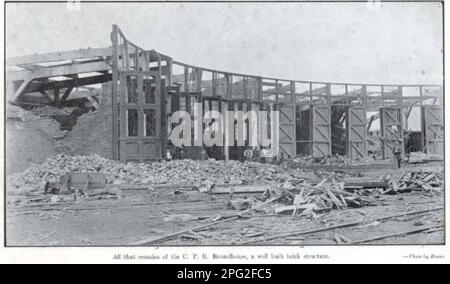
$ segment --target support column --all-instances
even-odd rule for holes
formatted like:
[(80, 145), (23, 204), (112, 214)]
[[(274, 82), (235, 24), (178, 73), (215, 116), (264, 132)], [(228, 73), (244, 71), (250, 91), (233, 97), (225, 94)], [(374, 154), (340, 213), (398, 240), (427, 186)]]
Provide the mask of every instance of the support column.
[(112, 96), (111, 100), (112, 114), (112, 155), (114, 160), (119, 160), (119, 143), (118, 138), (119, 140), (118, 125), (118, 108), (117, 104), (118, 92), (118, 55), (119, 57), (118, 50), (118, 33), (119, 33), (117, 25), (113, 25), (113, 30), (111, 35), (112, 45)]

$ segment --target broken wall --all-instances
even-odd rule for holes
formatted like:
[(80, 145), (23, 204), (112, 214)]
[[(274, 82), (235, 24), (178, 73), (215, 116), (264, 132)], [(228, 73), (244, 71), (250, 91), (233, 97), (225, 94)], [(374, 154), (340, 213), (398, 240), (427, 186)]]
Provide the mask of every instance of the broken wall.
[(62, 141), (66, 145), (71, 148), (73, 154), (78, 155), (86, 155), (94, 153), (106, 158), (112, 159), (113, 155), (112, 151), (113, 147), (112, 142), (112, 118), (111, 95), (111, 81), (102, 85), (102, 94), (100, 100), (99, 107), (96, 111), (90, 112), (79, 117), (77, 123), (72, 130)]
[(8, 175), (23, 171), (35, 163), (39, 164), (44, 162), (48, 158), (61, 153), (70, 153), (70, 149), (64, 146), (58, 139), (62, 138), (67, 133), (59, 130), (59, 124), (51, 119), (38, 117), (18, 107), (7, 105), (6, 132), (6, 174)]

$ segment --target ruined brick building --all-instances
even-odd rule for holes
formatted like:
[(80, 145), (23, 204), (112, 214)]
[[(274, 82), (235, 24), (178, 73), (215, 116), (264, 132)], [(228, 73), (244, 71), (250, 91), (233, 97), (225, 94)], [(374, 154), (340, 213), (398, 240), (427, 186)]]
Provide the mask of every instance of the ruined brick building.
[[(39, 162), (54, 153), (83, 154), (95, 153), (108, 158), (124, 161), (146, 162), (164, 158), (168, 144), (168, 134), (173, 126), (170, 119), (171, 113), (178, 110), (186, 110), (192, 113), (193, 102), (202, 103), (204, 110), (278, 110), (280, 114), (280, 155), (287, 157), (306, 155), (317, 157), (340, 155), (352, 160), (364, 159), (369, 155), (378, 155), (379, 159), (390, 159), (395, 142), (401, 144), (405, 155), (410, 151), (421, 151), (442, 156), (444, 146), (443, 123), (443, 85), (395, 85), (394, 81), (382, 86), (362, 83), (344, 83), (314, 82), (263, 77), (208, 69), (175, 61), (170, 57), (154, 50), (148, 50), (131, 43), (117, 26), (113, 26), (111, 35), (112, 45), (105, 48), (85, 49), (11, 58), (7, 58), (7, 134), (8, 160), (19, 169), (23, 167), (20, 163)], [(210, 152), (216, 159), (239, 158), (242, 153), (240, 147), (222, 148)], [(415, 109), (420, 115), (420, 131), (409, 132), (408, 124)], [(199, 149), (186, 149), (188, 157), (198, 157)], [(42, 113), (43, 107), (61, 110), (65, 113)], [(26, 117), (25, 112), (34, 113), (32, 118)], [(379, 126), (373, 130), (375, 122)]]

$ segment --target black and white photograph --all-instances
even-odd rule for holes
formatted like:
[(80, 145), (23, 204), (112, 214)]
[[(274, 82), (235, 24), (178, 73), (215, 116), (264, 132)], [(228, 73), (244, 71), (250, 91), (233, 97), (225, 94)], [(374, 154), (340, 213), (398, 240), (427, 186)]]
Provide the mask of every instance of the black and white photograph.
[[(135, 249), (182, 250), (187, 248), (212, 250), (212, 260), (277, 261), (276, 253), (263, 254), (265, 249), (284, 249), (289, 252), (320, 248), (325, 262), (328, 250), (356, 251), (375, 247), (387, 253), (391, 248), (410, 249), (410, 253), (398, 254), (399, 262), (415, 257), (413, 247), (434, 248), (434, 261), (446, 261), (445, 170), (444, 1), (371, 1), (227, 2), (181, 2), (85, 1), (72, 0), (56, 2), (10, 1), (4, 3), (3, 130), (3, 250), (18, 248), (31, 249), (74, 248)], [(124, 259), (113, 255), (109, 261)], [(150, 259), (142, 256), (137, 258), (144, 262)]]

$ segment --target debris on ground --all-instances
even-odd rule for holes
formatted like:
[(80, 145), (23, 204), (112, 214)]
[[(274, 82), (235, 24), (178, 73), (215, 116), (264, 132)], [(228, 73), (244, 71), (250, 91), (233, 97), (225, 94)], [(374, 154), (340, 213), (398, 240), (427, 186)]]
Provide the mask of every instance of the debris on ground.
[[(41, 202), (58, 202), (68, 200), (81, 200), (85, 198), (121, 198), (122, 187), (126, 190), (143, 188), (149, 190), (164, 186), (178, 185), (196, 189), (201, 193), (213, 195), (218, 194), (229, 194), (229, 199), (225, 207), (231, 210), (244, 211), (249, 210), (271, 214), (312, 215), (336, 209), (340, 210), (370, 206), (383, 205), (381, 194), (400, 193), (420, 189), (429, 194), (435, 194), (443, 189), (443, 171), (436, 172), (407, 170), (397, 181), (392, 176), (369, 176), (356, 172), (339, 170), (305, 171), (292, 169), (286, 166), (253, 162), (230, 161), (226, 163), (210, 159), (205, 161), (179, 160), (156, 162), (151, 164), (137, 163), (124, 164), (95, 155), (77, 156), (62, 155), (48, 159), (42, 165), (35, 165), (21, 173), (8, 176), (7, 181), (9, 190), (12, 194), (39, 197), (43, 194), (52, 194), (58, 196), (41, 200)], [(97, 188), (107, 190), (93, 191)]]
[(316, 158), (311, 156), (299, 156), (293, 159), (292, 162), (297, 164), (301, 164), (307, 166), (325, 165), (342, 166), (347, 165), (349, 164), (349, 160), (343, 156), (337, 155), (333, 156)]
[(195, 185), (202, 188), (202, 190), (208, 191), (215, 186), (224, 185), (253, 184), (257, 183), (275, 184), (295, 178), (295, 175), (291, 175), (282, 167), (271, 164), (263, 164), (252, 162), (246, 162), (230, 161), (226, 164), (222, 161), (210, 159), (206, 161), (182, 160), (155, 162), (151, 164), (137, 163), (130, 163), (126, 164), (111, 160), (93, 154), (86, 156), (78, 156), (60, 155), (48, 159), (42, 164), (33, 166), (20, 173), (14, 174), (7, 177), (8, 190), (14, 194), (26, 193), (31, 194), (41, 192), (47, 182), (57, 183), (61, 177), (67, 174), (78, 173), (100, 173), (105, 175), (107, 179), (117, 185), (153, 185), (170, 184)]
[(36, 196), (40, 196), (40, 198), (33, 198), (29, 199), (25, 198), (18, 198), (18, 194), (12, 203), (16, 205), (23, 205), (35, 203), (57, 203), (73, 201), (79, 201), (89, 199), (93, 200), (104, 199), (120, 199), (123, 197), (122, 190), (118, 187), (112, 184), (108, 184), (105, 175), (98, 173), (73, 173), (61, 176), (58, 182), (54, 182), (46, 181), (42, 193), (36, 193)]
[(378, 200), (380, 193), (379, 189), (368, 190), (364, 190), (361, 186), (361, 190), (355, 190), (355, 187), (346, 188), (345, 182), (340, 182), (324, 180), (317, 184), (312, 184), (303, 182), (295, 184), (290, 184), (286, 183), (278, 187), (271, 189), (267, 189), (262, 198), (258, 199), (241, 198), (234, 201), (230, 195), (230, 200), (227, 205), (229, 209), (244, 210), (251, 210), (258, 212), (277, 214), (308, 215), (325, 212), (335, 209), (341, 210), (349, 208), (353, 208), (382, 205), (382, 201)]
[[(39, 129), (46, 134), (52, 139), (59, 140), (63, 138), (67, 135), (68, 131), (64, 130), (61, 130), (60, 123), (48, 115), (44, 116), (33, 113), (35, 112), (28, 111), (16, 106), (8, 106), (8, 114), (7, 116), (8, 120), (12, 120), (21, 123), (31, 124), (34, 129)], [(59, 111), (63, 111), (61, 110), (55, 108)]]
[[(147, 245), (164, 243), (179, 244), (190, 242), (205, 244), (262, 244), (280, 241), (287, 244), (316, 243), (349, 244), (373, 242), (364, 231), (379, 231), (379, 241), (396, 236), (386, 229), (390, 222), (402, 222), (402, 231), (412, 235), (420, 232), (441, 234), (441, 223), (436, 221), (430, 222), (416, 216), (411, 210), (415, 208), (422, 212), (434, 212), (427, 207), (441, 206), (439, 193), (444, 191), (444, 172), (441, 166), (434, 165), (425, 167), (413, 165), (393, 171), (384, 169), (367, 171), (351, 168), (334, 167), (321, 169), (307, 169), (291, 168), (287, 163), (275, 164), (251, 162), (204, 160), (178, 160), (155, 162), (151, 164), (131, 163), (126, 164), (103, 158), (97, 155), (81, 156), (59, 155), (40, 164), (35, 164), (23, 172), (7, 176), (8, 210), (19, 219), (33, 216), (43, 222), (59, 222), (68, 218), (76, 218), (80, 214), (98, 217), (104, 212), (119, 216), (124, 212), (130, 214), (122, 218), (124, 222), (144, 216), (138, 227), (145, 223), (149, 227), (135, 236), (125, 236), (134, 245)], [(393, 210), (393, 216), (413, 215), (404, 220), (398, 217), (385, 221), (383, 212)], [(54, 237), (45, 238), (54, 230), (42, 231), (42, 239), (38, 243), (50, 243)], [(401, 204), (402, 210), (395, 210), (393, 203)], [(103, 242), (88, 235), (85, 239), (94, 239), (96, 244)], [(163, 229), (155, 230), (153, 224), (159, 224)]]
[(444, 188), (444, 172), (443, 168), (434, 170), (430, 169), (426, 170), (419, 170), (405, 171), (402, 175), (397, 183), (394, 183), (388, 192), (391, 193), (399, 193), (415, 191), (419, 190), (429, 195), (434, 196), (435, 194), (442, 193)]
[(444, 161), (444, 157), (441, 155), (424, 153), (422, 152), (411, 152), (410, 154), (409, 152), (408, 163), (413, 164), (421, 163), (434, 162)]

